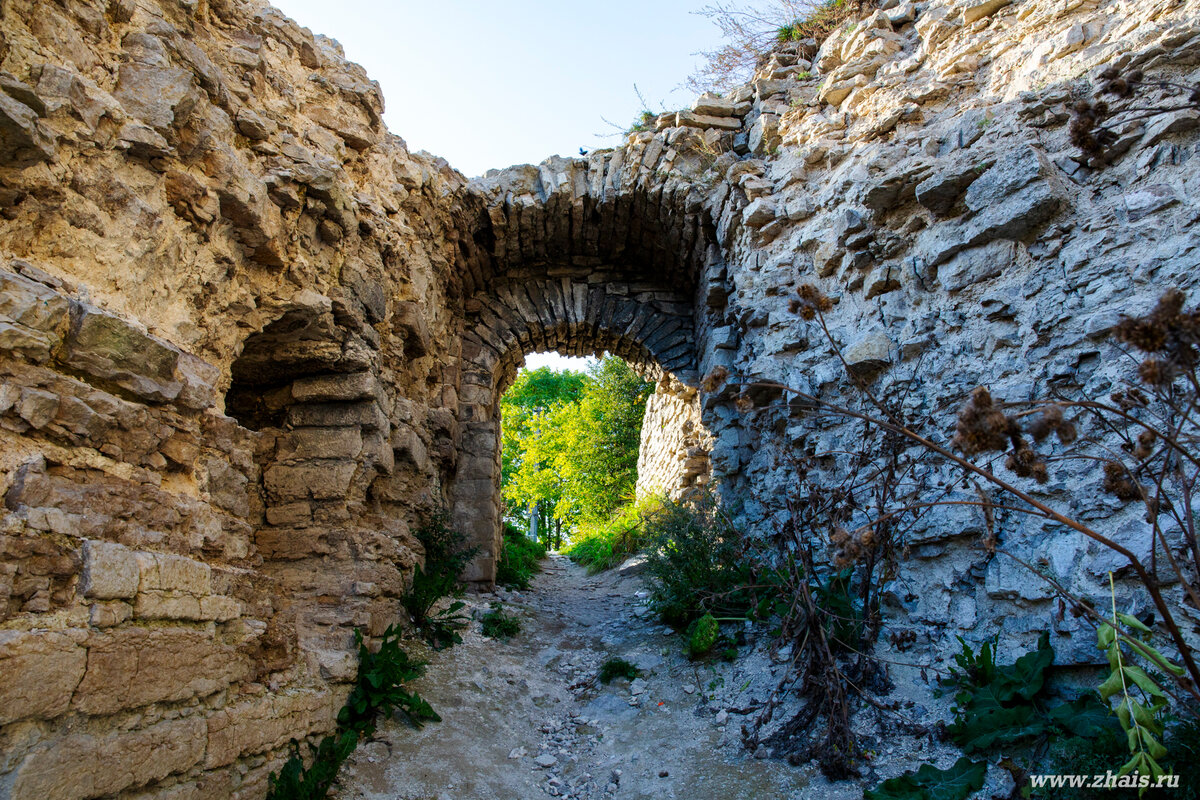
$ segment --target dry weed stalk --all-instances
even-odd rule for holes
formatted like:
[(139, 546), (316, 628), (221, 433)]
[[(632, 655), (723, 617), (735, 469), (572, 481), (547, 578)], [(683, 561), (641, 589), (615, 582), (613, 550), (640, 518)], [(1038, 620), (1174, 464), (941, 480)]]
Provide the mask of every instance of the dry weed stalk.
[[(1080, 100), (1073, 106), (1073, 116), (1069, 129), (1070, 141), (1082, 152), (1076, 160), (1093, 169), (1104, 168), (1129, 147), (1117, 147), (1123, 132), (1133, 133), (1136, 124), (1162, 115), (1190, 110), (1200, 110), (1200, 84), (1188, 85), (1166, 80), (1147, 79), (1140, 69), (1122, 71), (1110, 66), (1099, 74), (1101, 85), (1093, 100)], [(1113, 103), (1124, 106), (1116, 109), (1103, 97), (1111, 97)], [(1155, 92), (1159, 99), (1150, 99)]]
[(772, 52), (786, 41), (813, 39), (809, 53), (813, 52), (835, 30), (849, 19), (862, 15), (865, 10), (874, 6), (873, 0), (771, 0), (750, 4), (718, 0), (703, 7), (694, 13), (711, 21), (719, 28), (724, 43), (718, 48), (695, 53), (703, 58), (703, 64), (686, 80), (685, 87), (697, 92), (724, 91), (750, 81), (756, 69), (767, 63)]
[[(976, 506), (983, 513), (988, 533), (982, 544), (989, 553), (1002, 552), (1050, 583), (1065, 607), (1099, 625), (1107, 621), (1087, 602), (1022, 559), (997, 547), (995, 512), (1013, 512), (1057, 523), (1122, 556), (1137, 583), (1147, 594), (1186, 673), (1176, 678), (1165, 662), (1154, 665), (1171, 678), (1173, 696), (1188, 714), (1200, 713), (1200, 676), (1195, 651), (1181, 630), (1177, 609), (1164, 595), (1156, 553), (1161, 549), (1185, 602), (1200, 610), (1200, 553), (1194, 524), (1193, 499), (1200, 473), (1200, 310), (1185, 310), (1183, 292), (1168, 291), (1149, 315), (1126, 319), (1116, 328), (1116, 340), (1141, 352), (1137, 384), (1113, 394), (1108, 402), (1087, 398), (1012, 404), (998, 403), (984, 387), (976, 389), (958, 414), (953, 441), (941, 444), (901, 417), (902, 403), (883, 403), (848, 366), (823, 316), (833, 305), (817, 288), (805, 284), (790, 307), (804, 319), (817, 322), (855, 387), (863, 409), (835, 404), (783, 384), (760, 382), (740, 386), (739, 407), (748, 412), (756, 392), (779, 390), (813, 414), (851, 421), (882, 434), (884, 446), (859, 447), (851, 476), (841, 485), (823, 486), (810, 477), (809, 460), (797, 461), (797, 496), (790, 505), (792, 516), (779, 537), (784, 552), (783, 587), (792, 600), (784, 615), (784, 642), (793, 645), (787, 673), (754, 723), (743, 727), (744, 736), (753, 747), (791, 685), (810, 701), (799, 715), (763, 741), (795, 754), (817, 754), (830, 776), (850, 774), (859, 751), (848, 726), (851, 693), (880, 708), (870, 695), (871, 681), (882, 683), (882, 674), (872, 673), (867, 655), (878, 633), (877, 564), (888, 574), (907, 529), (933, 508), (950, 505)], [(988, 459), (1000, 455), (1015, 478), (1044, 483), (1059, 464), (1075, 459), (1101, 467), (1105, 491), (1122, 502), (1142, 502), (1153, 540), (1149, 565), (1128, 547), (1083, 520), (1077, 512), (1058, 509), (999, 473)], [(848, 660), (831, 637), (814, 580), (848, 564), (859, 570), (856, 580), (863, 620), (862, 638), (851, 648), (859, 660)], [(976, 488), (978, 500), (948, 499), (949, 489), (913, 477), (919, 461), (960, 470), (962, 485)], [(799, 747), (794, 740), (822, 716), (828, 721), (822, 747)], [(814, 542), (824, 539), (833, 544), (832, 566), (822, 566), (814, 557)], [(706, 377), (703, 388), (712, 392), (730, 377), (723, 369)], [(1037, 450), (1053, 436), (1065, 451), (1051, 459)], [(1092, 433), (1082, 437), (1077, 422), (1066, 415), (1077, 412), (1092, 423)]]

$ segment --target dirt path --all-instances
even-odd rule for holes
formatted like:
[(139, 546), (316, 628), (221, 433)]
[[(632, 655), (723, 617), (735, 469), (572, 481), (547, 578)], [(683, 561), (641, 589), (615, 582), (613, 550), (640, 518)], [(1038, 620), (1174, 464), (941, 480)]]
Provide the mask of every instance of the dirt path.
[[(833, 787), (808, 767), (795, 768), (775, 759), (754, 759), (739, 746), (740, 710), (765, 697), (773, 681), (766, 656), (752, 654), (736, 663), (694, 664), (683, 655), (681, 637), (655, 621), (643, 603), (647, 593), (636, 564), (594, 577), (562, 557), (551, 556), (529, 591), (470, 597), (479, 614), (498, 598), (522, 619), (522, 632), (508, 643), (484, 638), (474, 622), (460, 646), (431, 655), (427, 675), (412, 685), (444, 718), (418, 731), (396, 720), (382, 725), (375, 741), (362, 745), (346, 766), (334, 795), (338, 799), (522, 800), (549, 796), (596, 800), (602, 798), (686, 798), (690, 800), (737, 798), (861, 798), (851, 787)], [(611, 655), (626, 658), (642, 667), (643, 677), (632, 683), (621, 678), (606, 686), (594, 680), (600, 664)]]

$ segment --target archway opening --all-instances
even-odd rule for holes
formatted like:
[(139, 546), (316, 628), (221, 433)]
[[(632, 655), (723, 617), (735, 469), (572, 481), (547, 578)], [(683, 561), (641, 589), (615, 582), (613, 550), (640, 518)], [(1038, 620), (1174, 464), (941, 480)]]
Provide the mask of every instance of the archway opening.
[(461, 445), (451, 495), (453, 502), (452, 524), (466, 535), (478, 553), (465, 578), (486, 586), (494, 581), (497, 560), (502, 551), (502, 535), (505, 506), (502, 496), (501, 397), (516, 378), (526, 354), (553, 351), (565, 356), (587, 356), (605, 352), (634, 366), (643, 379), (661, 381), (666, 378), (693, 385), (696, 381), (695, 332), (691, 308), (677, 292), (647, 283), (629, 283), (600, 270), (587, 275), (533, 278), (500, 282), (470, 299), (463, 338), (459, 406)]
[(600, 525), (636, 498), (640, 445), (646, 404), (656, 385), (619, 357), (603, 354), (597, 358), (521, 369), (500, 399), (501, 449), (501, 495), (507, 536), (518, 531), (552, 549), (562, 549), (580, 530)]

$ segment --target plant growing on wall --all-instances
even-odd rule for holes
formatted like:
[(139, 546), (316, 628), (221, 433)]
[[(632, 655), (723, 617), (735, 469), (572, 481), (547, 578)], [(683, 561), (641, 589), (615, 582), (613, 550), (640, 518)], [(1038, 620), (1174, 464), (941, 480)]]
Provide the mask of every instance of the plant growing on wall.
[(458, 631), (468, 624), (469, 618), (461, 612), (466, 603), (456, 600), (445, 608), (435, 611), (436, 604), (443, 598), (460, 595), (462, 591), (461, 576), (464, 569), (478, 551), (478, 547), (464, 548), (465, 536), (448, 526), (448, 511), (443, 508), (432, 513), (413, 534), (425, 549), (425, 563), (415, 568), (411, 586), (401, 599), (402, 606), (409, 612), (414, 624), (430, 644), (439, 649), (462, 642)]
[(440, 721), (440, 717), (424, 699), (404, 688), (404, 684), (419, 677), (424, 671), (424, 663), (412, 660), (400, 646), (400, 630), (390, 625), (380, 638), (378, 650), (371, 651), (359, 630), (355, 630), (355, 640), (359, 650), (359, 668), (355, 684), (344, 707), (339, 711), (336, 729), (316, 746), (310, 746), (310, 764), (306, 767), (298, 742), (292, 740), (292, 754), (279, 773), (271, 773), (268, 800), (317, 800), (326, 797), (341, 766), (356, 748), (360, 739), (374, 733), (379, 717), (399, 711), (417, 728), (427, 721)]
[[(1200, 477), (1200, 312), (1186, 309), (1182, 292), (1169, 291), (1148, 315), (1124, 319), (1115, 332), (1117, 340), (1140, 353), (1136, 380), (1106, 400), (1058, 398), (1022, 404), (1002, 404), (981, 386), (959, 412), (954, 440), (941, 443), (873, 394), (867, 383), (842, 360), (861, 406), (839, 405), (778, 383), (743, 384), (737, 403), (745, 412), (782, 393), (793, 407), (813, 416), (832, 416), (892, 438), (899, 449), (916, 455), (879, 459), (889, 448), (875, 448), (856, 490), (819, 485), (800, 495), (784, 533), (784, 564), (801, 563), (789, 572), (800, 607), (785, 614), (785, 625), (808, 635), (786, 637), (809, 651), (828, 646), (809, 620), (818, 614), (811, 578), (826, 569), (812, 557), (817, 541), (828, 540), (832, 562), (858, 565), (858, 587), (866, 599), (877, 584), (864, 564), (882, 563), (886, 574), (903, 531), (936, 508), (965, 505), (979, 510), (986, 532), (982, 543), (988, 555), (1012, 558), (1053, 589), (1073, 613), (1113, 631), (1113, 642), (1140, 642), (1146, 634), (1123, 617), (1110, 618), (1004, 546), (995, 521), (1000, 512), (1032, 517), (1074, 532), (1122, 557), (1137, 589), (1148, 597), (1160, 622), (1151, 633), (1174, 651), (1169, 658), (1151, 646), (1136, 651), (1163, 695), (1175, 698), (1180, 713), (1194, 717), (1200, 710), (1200, 677), (1195, 652), (1179, 627), (1178, 603), (1200, 608), (1197, 591), (1200, 562), (1193, 517), (1193, 491)], [(1102, 474), (1104, 491), (1120, 502), (1142, 504), (1152, 560), (1148, 564), (1129, 547), (1104, 534), (1076, 509), (1059, 509), (1021, 486), (1021, 482), (1046, 483), (1055, 462), (1043, 455), (1053, 437), (1062, 447), (1055, 460), (1080, 459)], [(844, 674), (835, 656), (817, 651), (818, 659), (793, 660), (792, 675), (819, 675), (827, 689), (821, 703), (811, 702), (801, 714), (824, 713), (837, 736), (825, 742), (841, 753), (853, 753), (853, 740), (839, 721), (847, 714), (838, 693), (864, 694), (862, 677)], [(816, 322), (838, 358), (843, 358), (823, 319), (833, 303), (814, 287), (805, 284), (791, 308), (804, 319)], [(914, 458), (960, 470), (963, 477), (941, 487), (901, 478), (916, 472)], [(868, 600), (860, 607), (869, 634), (877, 623), (877, 607)], [(1164, 569), (1179, 588), (1170, 600), (1158, 575)], [(706, 390), (715, 392), (727, 376), (718, 373), (706, 379)], [(953, 488), (965, 485), (974, 489), (976, 498), (952, 497)], [(757, 722), (769, 722), (774, 696)], [(866, 502), (863, 487), (873, 487), (874, 502)], [(992, 460), (998, 452), (1009, 478)], [(863, 653), (873, 640), (869, 636), (859, 644)], [(1144, 759), (1131, 769), (1152, 769)], [(798, 484), (803, 487), (807, 474), (800, 470)], [(1140, 753), (1154, 751), (1147, 740)]]

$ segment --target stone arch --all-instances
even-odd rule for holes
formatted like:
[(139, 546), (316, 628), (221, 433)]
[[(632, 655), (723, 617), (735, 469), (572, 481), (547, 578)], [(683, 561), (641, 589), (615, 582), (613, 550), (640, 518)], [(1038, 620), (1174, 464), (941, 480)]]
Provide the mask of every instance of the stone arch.
[(714, 163), (712, 153), (730, 149), (703, 132), (680, 128), (664, 137), (638, 133), (620, 149), (595, 151), (582, 159), (553, 157), (537, 165), (521, 165), (494, 172), (469, 184), (462, 200), (475, 224), (460, 239), (459, 267), (453, 280), (455, 292), (463, 300), (458, 406), (461, 436), (451, 497), (453, 522), (481, 552), (465, 577), (473, 582), (492, 582), (501, 533), (499, 398), (511, 383), (527, 352), (556, 351), (565, 355), (590, 355), (606, 351), (623, 358), (663, 386), (696, 386), (700, 346), (715, 324), (709, 307), (725, 280), (724, 259), (705, 175)]
[(472, 299), (463, 341), (461, 386), (459, 407), (462, 436), (453, 499), (453, 523), (480, 551), (465, 578), (483, 584), (493, 580), (501, 533), (500, 466), (500, 397), (511, 384), (527, 352), (554, 351), (573, 357), (608, 352), (627, 360), (645, 376), (656, 379), (668, 374), (690, 385), (696, 382), (696, 358), (691, 310), (674, 292), (642, 286), (643, 291), (630, 291), (630, 285), (618, 282), (589, 284), (586, 277), (565, 277), (506, 284)]

